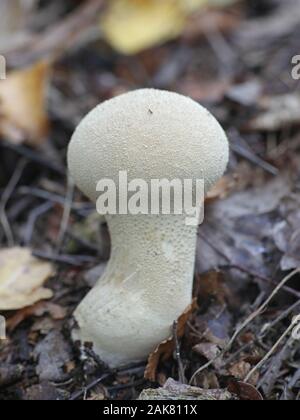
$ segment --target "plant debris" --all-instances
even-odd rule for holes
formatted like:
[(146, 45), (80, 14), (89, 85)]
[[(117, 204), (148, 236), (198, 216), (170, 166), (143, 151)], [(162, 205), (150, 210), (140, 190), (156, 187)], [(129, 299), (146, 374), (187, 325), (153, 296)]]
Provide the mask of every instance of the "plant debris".
[[(300, 146), (299, 79), (295, 59), (300, 53), (300, 0), (224, 1), (194, 0), (190, 1), (122, 0), (73, 0), (45, 2), (26, 2), (2, 0), (0, 22), (0, 46), (6, 60), (6, 78), (0, 78), (0, 335), (7, 338), (0, 341), (0, 400), (132, 400), (153, 398), (227, 400), (300, 400), (300, 356), (299, 333), (300, 295)], [(224, 177), (207, 196), (204, 222), (199, 228), (194, 287), (194, 303), (173, 326), (173, 337), (160, 345), (145, 361), (114, 370), (108, 369), (87, 344), (84, 359), (72, 338), (74, 310), (106, 269), (110, 251), (108, 228), (95, 212), (95, 206), (68, 182), (66, 163), (67, 146), (74, 129), (83, 116), (99, 103), (118, 95), (142, 87), (152, 87), (186, 94), (202, 104), (215, 115), (227, 132), (231, 145), (230, 164)]]

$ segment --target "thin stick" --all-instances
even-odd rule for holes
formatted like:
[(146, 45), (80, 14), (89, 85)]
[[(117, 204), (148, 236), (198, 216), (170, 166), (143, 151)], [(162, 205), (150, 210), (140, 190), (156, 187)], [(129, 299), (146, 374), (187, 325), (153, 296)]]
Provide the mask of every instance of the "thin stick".
[(99, 378), (94, 381), (85, 387), (81, 390), (75, 393), (71, 396), (69, 400), (71, 401), (75, 401), (76, 400), (87, 393), (89, 391), (99, 384), (104, 380), (108, 378), (112, 374), (104, 374)]
[(27, 164), (27, 159), (21, 159), (18, 163), (16, 168), (12, 176), (3, 193), (0, 204), (0, 220), (9, 246), (14, 246), (14, 238), (12, 230), (6, 214), (6, 208), (7, 204), (17, 185), (21, 177), (25, 167)]
[(246, 159), (250, 162), (260, 167), (267, 172), (273, 175), (273, 176), (277, 176), (279, 174), (279, 170), (275, 167), (269, 163), (265, 161), (259, 157), (252, 151), (246, 148), (239, 144), (231, 144), (231, 149), (237, 154), (242, 157)]
[(178, 322), (176, 321), (174, 321), (173, 326), (173, 335), (175, 343), (175, 356), (178, 364), (178, 368), (179, 378), (180, 383), (185, 384), (186, 382), (185, 373), (184, 375), (184, 370), (181, 358), (180, 351), (180, 347), (177, 332)]
[(211, 360), (206, 364), (199, 368), (192, 376), (189, 383), (192, 384), (196, 376), (200, 373), (205, 370), (209, 367), (218, 359), (226, 353), (232, 346), (236, 339), (245, 328), (264, 311), (271, 301), (288, 281), (300, 272), (300, 269), (298, 268), (285, 277), (274, 290), (268, 299), (252, 314), (247, 318), (237, 330), (234, 334), (226, 347), (216, 357)]
[(269, 324), (268, 324), (266, 328), (263, 332), (261, 336), (262, 337), (263, 337), (276, 325), (281, 321), (285, 319), (286, 318), (300, 306), (300, 300), (298, 301), (283, 312), (273, 321)]
[(30, 214), (28, 220), (24, 236), (24, 241), (25, 245), (29, 245), (32, 239), (33, 234), (35, 225), (38, 218), (49, 211), (50, 210), (54, 207), (53, 203), (47, 201), (33, 210)]
[[(31, 188), (24, 186), (20, 188), (19, 187), (18, 192), (23, 195), (29, 195), (59, 204), (63, 206), (65, 205), (65, 197), (61, 195), (54, 193), (38, 188), (33, 187)], [(72, 205), (72, 210), (76, 211), (85, 210), (92, 211), (96, 208), (95, 207), (94, 205), (88, 202), (74, 202)]]
[(69, 265), (79, 267), (89, 263), (94, 263), (98, 260), (95, 258), (84, 255), (65, 255), (49, 254), (45, 252), (36, 250), (32, 251), (32, 255), (45, 260)]
[(290, 326), (284, 333), (270, 350), (265, 356), (249, 373), (246, 377), (244, 381), (245, 382), (247, 383), (251, 378), (255, 372), (259, 370), (272, 355), (277, 349), (283, 340), (288, 336), (290, 332), (294, 329), (295, 325), (292, 323)]
[(67, 185), (67, 192), (65, 200), (64, 210), (60, 228), (60, 231), (58, 235), (57, 242), (56, 252), (59, 254), (63, 245), (65, 237), (68, 227), (70, 217), (72, 209), (75, 186), (70, 176), (68, 176)]
[(40, 153), (29, 148), (23, 145), (16, 145), (12, 143), (5, 141), (1, 141), (0, 147), (5, 147), (5, 148), (14, 152), (21, 156), (26, 158), (31, 161), (37, 164), (62, 176), (65, 176), (66, 170), (62, 167), (51, 161), (44, 156)]

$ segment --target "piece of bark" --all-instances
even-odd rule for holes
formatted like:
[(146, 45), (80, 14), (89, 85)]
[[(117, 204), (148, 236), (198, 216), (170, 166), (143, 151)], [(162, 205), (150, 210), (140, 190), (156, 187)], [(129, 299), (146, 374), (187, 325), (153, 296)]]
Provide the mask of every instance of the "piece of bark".
[(187, 385), (181, 384), (175, 381), (170, 377), (165, 384), (163, 388), (153, 389), (147, 389), (142, 392), (139, 397), (139, 400), (224, 400), (232, 400), (236, 399), (231, 393), (226, 390), (207, 390)]

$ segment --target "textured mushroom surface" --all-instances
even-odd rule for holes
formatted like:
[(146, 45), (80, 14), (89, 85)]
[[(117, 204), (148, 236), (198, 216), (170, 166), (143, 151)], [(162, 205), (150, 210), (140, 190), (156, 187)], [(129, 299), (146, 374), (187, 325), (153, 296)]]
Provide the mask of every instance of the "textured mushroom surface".
[[(106, 272), (76, 310), (75, 315), (79, 328), (76, 335), (82, 342), (93, 342), (94, 350), (108, 365), (116, 366), (143, 359), (163, 340), (170, 335), (172, 324), (191, 302), (197, 232), (198, 226), (186, 226), (185, 215), (106, 215), (112, 242), (111, 258)], [(214, 117), (204, 108), (189, 98), (174, 93), (149, 89), (144, 89), (125, 94), (101, 104), (85, 117), (75, 132), (69, 147), (68, 160), (70, 171), (77, 185), (91, 200), (96, 201), (99, 194), (96, 190), (97, 183), (104, 178), (113, 179), (118, 185), (119, 171), (127, 171), (129, 180), (142, 179), (150, 183), (151, 179), (204, 179), (207, 192), (222, 175), (228, 162), (228, 143), (225, 133)]]

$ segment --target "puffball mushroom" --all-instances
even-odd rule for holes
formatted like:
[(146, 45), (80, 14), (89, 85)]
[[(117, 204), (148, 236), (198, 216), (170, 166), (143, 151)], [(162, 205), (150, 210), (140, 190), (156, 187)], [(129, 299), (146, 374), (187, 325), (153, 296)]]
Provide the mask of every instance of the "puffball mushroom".
[[(75, 337), (83, 343), (92, 343), (94, 352), (107, 364), (114, 367), (145, 359), (158, 344), (170, 336), (173, 322), (181, 315), (191, 302), (197, 234), (197, 226), (186, 226), (186, 214), (154, 215), (110, 214), (105, 216), (110, 231), (112, 246), (110, 261), (104, 274), (76, 310), (75, 316), (78, 326)], [(143, 89), (124, 94), (101, 104), (89, 113), (78, 126), (69, 145), (68, 156), (69, 169), (76, 184), (91, 200), (96, 201), (98, 197), (96, 187), (100, 179), (111, 178), (118, 186), (120, 170), (128, 172), (128, 180), (141, 179), (149, 182), (154, 179), (204, 179), (206, 191), (210, 189), (223, 174), (227, 166), (229, 150), (226, 135), (217, 121), (207, 110), (191, 99), (175, 93), (151, 89)]]

